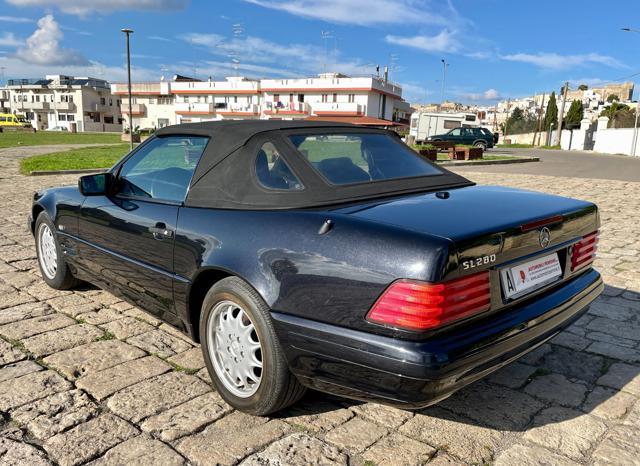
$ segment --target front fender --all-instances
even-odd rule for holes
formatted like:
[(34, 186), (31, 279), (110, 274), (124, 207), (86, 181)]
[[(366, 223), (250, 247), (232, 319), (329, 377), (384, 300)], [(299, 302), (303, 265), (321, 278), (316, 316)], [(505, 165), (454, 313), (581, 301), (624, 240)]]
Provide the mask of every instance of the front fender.
[(77, 235), (78, 225), (78, 214), (84, 198), (75, 186), (71, 187), (53, 188), (35, 192), (33, 196), (32, 206), (28, 222), (32, 235), (35, 230), (35, 222), (39, 214), (44, 211), (50, 218), (57, 230), (62, 230), (73, 235)]

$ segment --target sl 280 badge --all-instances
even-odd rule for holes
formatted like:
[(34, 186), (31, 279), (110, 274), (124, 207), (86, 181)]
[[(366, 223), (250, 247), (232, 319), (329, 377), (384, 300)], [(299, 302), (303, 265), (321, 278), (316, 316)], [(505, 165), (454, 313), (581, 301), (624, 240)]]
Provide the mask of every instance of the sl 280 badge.
[(491, 254), (462, 262), (463, 269), (466, 270), (475, 268), (484, 265), (490, 264), (496, 261), (496, 254)]

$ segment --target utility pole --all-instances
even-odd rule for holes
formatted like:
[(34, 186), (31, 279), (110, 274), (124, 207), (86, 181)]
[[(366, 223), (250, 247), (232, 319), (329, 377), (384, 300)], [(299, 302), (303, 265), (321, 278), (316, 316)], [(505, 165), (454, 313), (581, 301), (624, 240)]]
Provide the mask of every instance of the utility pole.
[(555, 140), (555, 145), (560, 145), (561, 141), (561, 135), (564, 115), (564, 111), (569, 85), (568, 81), (564, 83), (563, 92), (563, 98), (562, 100), (558, 118), (558, 127)]
[(130, 42), (129, 37), (134, 31), (130, 29), (125, 28), (120, 31), (126, 34), (126, 39), (127, 64), (128, 80), (128, 98), (129, 120), (130, 151), (133, 151), (133, 122), (132, 99), (131, 69), (130, 50)]
[(544, 106), (546, 95), (546, 93), (543, 93), (543, 95), (540, 108), (538, 111), (537, 129), (534, 135), (533, 140), (532, 142), (535, 147), (536, 144), (536, 137), (537, 135), (539, 140), (541, 137), (541, 131), (542, 117), (544, 110)]
[[(635, 119), (633, 136), (632, 141), (632, 147), (630, 153), (632, 156), (636, 156), (636, 151), (638, 136), (638, 124), (640, 107), (640, 99), (636, 97), (636, 104)], [(636, 33), (640, 33), (639, 29), (624, 27), (626, 28), (621, 28), (622, 31)]]

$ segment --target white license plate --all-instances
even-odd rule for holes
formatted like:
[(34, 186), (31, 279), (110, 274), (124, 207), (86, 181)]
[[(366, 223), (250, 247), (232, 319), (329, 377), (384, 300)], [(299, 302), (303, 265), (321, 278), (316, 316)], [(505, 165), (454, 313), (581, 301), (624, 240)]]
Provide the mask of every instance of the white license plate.
[(562, 272), (557, 253), (552, 253), (517, 265), (512, 267), (501, 270), (501, 279), (504, 293), (506, 298), (512, 298), (519, 297), (539, 288), (560, 278)]

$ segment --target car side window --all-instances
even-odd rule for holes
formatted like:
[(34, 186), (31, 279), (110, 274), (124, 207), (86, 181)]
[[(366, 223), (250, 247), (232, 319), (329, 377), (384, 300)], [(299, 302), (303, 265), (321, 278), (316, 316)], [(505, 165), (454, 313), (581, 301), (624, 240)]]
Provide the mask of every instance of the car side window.
[(451, 130), (449, 134), (452, 136), (460, 136), (461, 134), (461, 128), (456, 128), (452, 130)]
[(185, 198), (193, 173), (209, 139), (205, 137), (191, 136), (156, 137), (147, 143), (131, 156), (123, 165), (119, 175), (118, 194), (129, 196), (148, 198), (156, 200), (174, 202), (183, 202)]
[(304, 187), (275, 147), (271, 142), (267, 142), (260, 147), (256, 156), (255, 165), (257, 179), (260, 185), (267, 189), (288, 190), (302, 190)]

